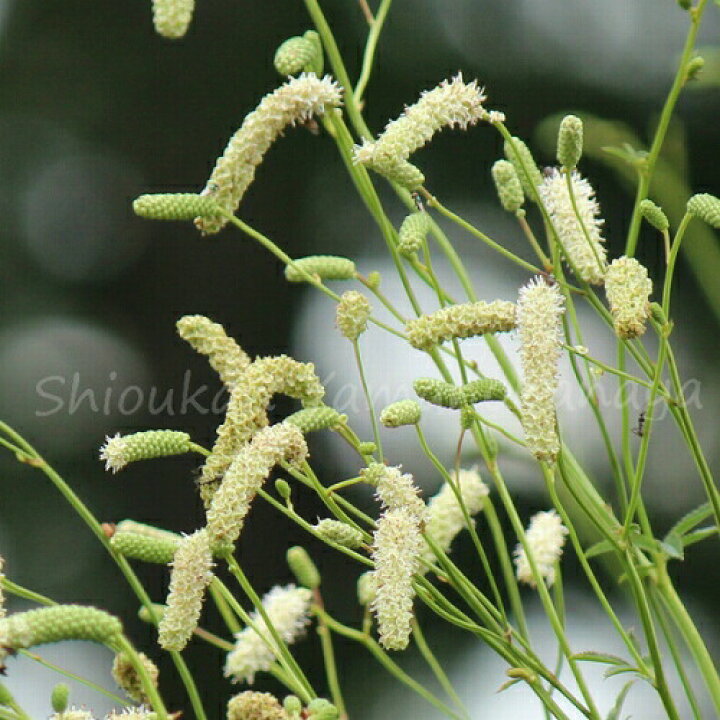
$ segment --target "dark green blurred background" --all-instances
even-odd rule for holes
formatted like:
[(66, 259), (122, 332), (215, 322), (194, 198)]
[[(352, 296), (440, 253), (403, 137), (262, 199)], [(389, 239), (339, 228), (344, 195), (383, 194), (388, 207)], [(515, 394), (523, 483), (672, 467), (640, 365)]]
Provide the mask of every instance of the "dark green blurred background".
[[(189, 533), (203, 521), (192, 484), (197, 461), (183, 458), (136, 465), (111, 478), (96, 458), (106, 433), (162, 427), (185, 429), (199, 442), (211, 444), (219, 416), (181, 408), (182, 385), (209, 386), (204, 402), (221, 388), (204, 361), (174, 336), (174, 321), (185, 313), (203, 313), (222, 323), (252, 355), (297, 351), (327, 369), (333, 358), (314, 357), (314, 341), (300, 338), (291, 348), (292, 326), (309, 294), (285, 283), (279, 262), (234, 230), (203, 240), (190, 225), (151, 224), (131, 215), (130, 200), (145, 191), (199, 190), (230, 135), (262, 96), (281, 82), (272, 67), (273, 52), (282, 40), (310, 28), (300, 0), (201, 0), (187, 38), (172, 43), (153, 34), (149, 0), (0, 0), (0, 287), (0, 413), (42, 451), (104, 521), (133, 517)], [(637, 135), (643, 143), (672, 79), (688, 20), (673, 0), (448, 0), (395, 0), (378, 53), (366, 114), (375, 132), (422, 91), (459, 70), (488, 87), (488, 106), (506, 112), (511, 131), (533, 141), (541, 163), (552, 162), (552, 128), (533, 134), (547, 116), (572, 111), (625, 122), (628, 128), (597, 125), (588, 142), (596, 151), (582, 169), (592, 177), (603, 208), (611, 254), (620, 252), (631, 207), (625, 186), (597, 148)], [(131, 635), (141, 647), (151, 647), (152, 635), (134, 618), (135, 603), (106, 557), (41, 474), (0, 455), (0, 541), (10, 577), (58, 599), (97, 603), (127, 616)], [(296, 257), (313, 251), (364, 257), (367, 271), (382, 252), (382, 239), (365, 215), (329, 139), (296, 128), (271, 150), (243, 204), (240, 214)], [(517, 229), (498, 213), (488, 169), (501, 152), (498, 136), (486, 127), (442, 136), (418, 158), (433, 193), (516, 244)], [(717, 55), (709, 54), (705, 78), (683, 96), (668, 145), (672, 167), (657, 190), (678, 213), (690, 190), (720, 192)], [(702, 426), (715, 467), (719, 467), (716, 440), (718, 322), (693, 273), (683, 264), (678, 280), (686, 367), (703, 380)], [(260, 590), (291, 580), (283, 560), (285, 548), (304, 538), (259, 505), (239, 549), (244, 566)], [(366, 28), (355, 0), (326, 0), (324, 5), (353, 78), (357, 76)], [(717, 605), (715, 548), (694, 548), (682, 568), (682, 584), (700, 610), (711, 614)], [(659, 531), (699, 496), (691, 465), (689, 470), (657, 472)], [(358, 570), (318, 549), (329, 603), (338, 616), (351, 621), (359, 617), (352, 591)], [(387, 716), (386, 706), (368, 701), (371, 676), (362, 659), (341, 645), (341, 665), (358, 718)], [(222, 659), (213, 651), (193, 646), (188, 661), (199, 674), (210, 709), (222, 707), (232, 689), (219, 675)], [(161, 395), (174, 388), (173, 413), (123, 412), (118, 400), (127, 387), (125, 409), (154, 386)], [(717, 271), (715, 236), (696, 228), (695, 268)], [(20, 695), (47, 687), (48, 675), (22, 677), (31, 666), (10, 664), (8, 683)], [(639, 255), (657, 279), (663, 257), (656, 236), (644, 232)], [(448, 228), (481, 280), (484, 254), (457, 230)], [(331, 483), (342, 471), (318, 444), (313, 463)], [(715, 45), (720, 24), (716, 7), (709, 9), (700, 45)], [(183, 696), (166, 664), (161, 665), (170, 705), (183, 708)], [(165, 593), (163, 571), (139, 569), (156, 600)], [(537, 487), (517, 493), (524, 516), (544, 503)], [(315, 643), (307, 642), (298, 649), (323, 686)], [(311, 318), (302, 325), (321, 336), (334, 332), (331, 323), (317, 325)], [(303, 497), (297, 505), (311, 520), (321, 509)], [(399, 220), (403, 210), (388, 196), (390, 213)], [(437, 637), (441, 646), (453, 646), (453, 633)], [(719, 628), (711, 616), (702, 627), (710, 634)], [(278, 405), (278, 418), (291, 406)]]

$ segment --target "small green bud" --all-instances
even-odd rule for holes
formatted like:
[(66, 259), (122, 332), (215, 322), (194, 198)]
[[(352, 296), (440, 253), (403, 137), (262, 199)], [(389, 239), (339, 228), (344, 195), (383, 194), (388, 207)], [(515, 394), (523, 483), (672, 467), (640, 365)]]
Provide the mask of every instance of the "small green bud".
[(431, 222), (430, 218), (426, 212), (416, 212), (407, 216), (403, 221), (400, 228), (399, 233), (398, 251), (403, 255), (407, 257), (421, 250), (425, 239), (431, 227)]
[(343, 522), (328, 518), (321, 520), (315, 525), (315, 529), (322, 538), (347, 548), (354, 549), (359, 548), (363, 543), (363, 536), (361, 531)]
[(488, 401), (499, 401), (504, 399), (506, 394), (506, 388), (501, 382), (491, 379), (479, 379), (462, 386), (457, 386), (432, 378), (419, 378), (414, 381), (413, 386), (418, 396), (430, 403), (447, 408), (460, 409), (469, 404)]
[[(14, 697), (8, 689), (4, 684), (5, 683), (0, 682), (0, 705), (8, 706), (14, 704)], [(65, 701), (65, 705), (59, 709), (55, 708), (57, 712), (64, 710), (67, 705), (67, 696), (69, 692), (69, 689), (67, 685), (62, 685), (66, 690)], [(53, 690), (53, 698), (54, 694), (55, 690)]]
[(326, 700), (321, 698), (316, 698), (307, 705), (308, 719), (317, 720), (337, 720), (339, 713), (336, 707)]
[(371, 441), (366, 441), (364, 442), (360, 442), (358, 446), (358, 450), (360, 454), (365, 456), (372, 455), (377, 451), (377, 447), (375, 443)]
[(413, 400), (408, 399), (395, 402), (387, 406), (381, 411), (380, 418), (381, 423), (386, 427), (391, 428), (396, 428), (402, 426), (417, 424), (421, 418), (421, 409), (419, 404)]
[(710, 194), (696, 194), (690, 198), (687, 204), (687, 211), (692, 215), (702, 220), (715, 229), (720, 229), (720, 199)]
[(288, 501), (291, 497), (291, 488), (289, 484), (286, 480), (282, 479), (277, 479), (275, 482), (275, 488), (277, 493), (283, 500)]
[(318, 277), (322, 280), (349, 280), (355, 277), (356, 270), (355, 263), (351, 260), (342, 257), (326, 255), (315, 255), (294, 260), (293, 265), (287, 265), (285, 269), (285, 278), (290, 282), (306, 282), (306, 277), (303, 271), (309, 275)]
[(660, 304), (656, 302), (652, 302), (650, 305), (650, 311), (652, 318), (659, 324), (664, 326), (667, 322), (667, 318)]
[(498, 196), (502, 206), (507, 211), (514, 214), (518, 212), (524, 202), (524, 194), (520, 180), (513, 164), (506, 160), (498, 160), (492, 167), (491, 172)]
[(136, 215), (143, 218), (155, 220), (178, 221), (191, 221), (196, 218), (210, 216), (217, 212), (216, 204), (211, 197), (188, 193), (179, 193), (171, 194), (147, 194), (139, 196), (133, 203), (133, 209)]
[(285, 697), (283, 701), (283, 707), (288, 715), (292, 718), (298, 717), (302, 711), (302, 704), (300, 700), (296, 695), (290, 695)]
[(136, 433), (124, 436), (117, 435), (113, 437), (108, 436), (100, 451), (100, 459), (105, 461), (106, 470), (119, 471), (128, 464), (139, 460), (150, 459), (186, 453), (190, 451), (190, 436), (184, 432), (168, 430), (155, 430)]
[[(141, 606), (138, 611), (138, 618), (142, 621), (150, 624), (154, 624), (154, 621), (147, 607), (145, 606)], [(156, 603), (152, 603), (152, 606), (155, 617), (158, 622), (161, 620), (164, 615), (166, 608), (165, 604)]]
[(526, 196), (534, 201), (537, 188), (542, 182), (542, 175), (527, 145), (520, 139), (516, 137), (512, 137), (512, 143), (506, 141), (504, 145), (504, 152), (507, 160), (511, 162), (514, 166)]
[(312, 590), (319, 587), (321, 580), (320, 573), (307, 552), (302, 546), (294, 546), (288, 550), (286, 556), (288, 564), (300, 585)]
[(381, 281), (381, 274), (377, 271), (373, 271), (367, 275), (366, 280), (367, 284), (371, 289), (376, 290), (380, 287)]
[(363, 606), (369, 605), (374, 601), (377, 594), (377, 585), (374, 571), (367, 571), (360, 575), (357, 582), (357, 595), (359, 604)]
[(341, 297), (336, 309), (336, 324), (342, 335), (352, 341), (356, 341), (359, 336), (367, 329), (367, 323), (372, 311), (372, 307), (366, 297), (357, 291), (347, 291)]
[(557, 158), (561, 166), (568, 170), (572, 170), (576, 168), (582, 154), (583, 146), (583, 124), (581, 119), (573, 115), (569, 115), (564, 117), (560, 125), (557, 144)]
[(691, 58), (686, 67), (685, 78), (685, 82), (696, 80), (703, 69), (705, 65), (705, 59), (700, 56), (696, 56)]
[(302, 72), (307, 72), (314, 71), (313, 66), (317, 63), (316, 56), (319, 47), (311, 40), (305, 37), (296, 36), (290, 38), (282, 43), (278, 48), (274, 57), (274, 65), (279, 74), (283, 76), (296, 75)]
[(506, 672), (507, 676), (514, 679), (520, 679), (530, 684), (537, 682), (537, 675), (527, 668), (514, 667), (516, 668), (509, 668)]
[(685, 10), (689, 10), (691, 8), (692, 4), (692, 0), (677, 0), (677, 2), (680, 7)]
[(461, 428), (464, 430), (469, 430), (473, 425), (476, 419), (476, 414), (474, 408), (469, 405), (465, 405), (461, 410), (460, 416)]
[(661, 232), (668, 230), (669, 226), (669, 221), (663, 210), (649, 199), (644, 199), (640, 204), (639, 208), (642, 215), (647, 222)]
[(325, 429), (334, 429), (347, 422), (347, 415), (341, 414), (333, 408), (324, 405), (319, 407), (305, 408), (285, 418), (284, 422), (294, 425), (300, 429), (304, 434), (310, 432)]

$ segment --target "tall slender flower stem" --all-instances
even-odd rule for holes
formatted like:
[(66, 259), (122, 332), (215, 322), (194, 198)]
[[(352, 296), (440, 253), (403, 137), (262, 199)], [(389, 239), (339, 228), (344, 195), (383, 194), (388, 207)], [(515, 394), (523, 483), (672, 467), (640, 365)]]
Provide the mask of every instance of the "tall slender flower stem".
[(356, 85), (354, 92), (355, 102), (361, 107), (363, 103), (362, 99), (368, 84), (373, 67), (375, 54), (377, 46), (383, 27), (391, 6), (393, 0), (382, 0), (377, 12), (374, 16), (370, 25), (370, 29), (364, 52), (360, 76)]

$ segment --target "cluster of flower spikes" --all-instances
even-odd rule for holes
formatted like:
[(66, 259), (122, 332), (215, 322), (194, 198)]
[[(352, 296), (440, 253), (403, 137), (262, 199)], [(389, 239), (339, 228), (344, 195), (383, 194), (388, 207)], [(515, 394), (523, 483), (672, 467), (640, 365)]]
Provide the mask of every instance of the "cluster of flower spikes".
[(201, 495), (206, 507), (209, 507), (218, 484), (243, 446), (260, 430), (268, 426), (267, 407), (274, 394), (281, 393), (300, 400), (304, 407), (315, 407), (320, 405), (325, 392), (311, 364), (301, 363), (285, 355), (257, 358), (239, 373), (231, 390), (225, 420), (218, 429), (217, 438), (211, 453), (204, 464), (199, 482)]
[(424, 176), (418, 168), (408, 162), (408, 158), (431, 140), (435, 133), (446, 127), (458, 126), (463, 129), (489, 116), (482, 104), (486, 97), (475, 81), (466, 84), (460, 74), (450, 81), (446, 80), (431, 90), (424, 92), (416, 103), (406, 108), (400, 117), (388, 123), (383, 132), (376, 141), (365, 140), (363, 144), (355, 148), (355, 160), (411, 190), (415, 190), (424, 184)]
[[(225, 212), (232, 214), (237, 210), (241, 200), (254, 178), (256, 170), (267, 151), (288, 126), (304, 122), (316, 115), (322, 116), (327, 109), (341, 105), (341, 88), (329, 77), (319, 78), (313, 73), (305, 73), (291, 79), (263, 98), (255, 110), (246, 116), (239, 130), (231, 137), (223, 154), (218, 160), (202, 194), (210, 196)], [(227, 219), (219, 214), (213, 216), (197, 218), (196, 225), (205, 235), (219, 232), (227, 223)]]

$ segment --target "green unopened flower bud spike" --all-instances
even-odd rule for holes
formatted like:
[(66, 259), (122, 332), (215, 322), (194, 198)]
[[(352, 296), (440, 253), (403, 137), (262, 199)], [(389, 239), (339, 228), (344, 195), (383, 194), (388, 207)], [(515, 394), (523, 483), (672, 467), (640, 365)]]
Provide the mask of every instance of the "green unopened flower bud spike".
[(147, 194), (139, 196), (133, 203), (133, 211), (140, 217), (153, 220), (176, 221), (193, 221), (197, 218), (210, 216), (216, 212), (216, 204), (210, 197), (189, 193), (185, 194)]
[(537, 195), (537, 188), (542, 182), (542, 175), (528, 147), (520, 138), (512, 137), (511, 140), (504, 143), (504, 153), (508, 161), (512, 163), (516, 170), (517, 175), (520, 181), (526, 197), (535, 202)]
[(294, 546), (287, 551), (286, 557), (288, 565), (295, 576), (299, 584), (306, 588), (313, 590), (319, 587), (321, 582), (321, 576), (316, 566), (305, 549), (300, 546)]
[(492, 176), (501, 205), (507, 211), (516, 215), (523, 205), (525, 199), (521, 182), (513, 164), (506, 160), (498, 160), (494, 164), (491, 170)]
[(185, 432), (166, 430), (157, 430), (134, 433), (130, 435), (122, 436), (118, 434), (112, 438), (108, 436), (100, 451), (100, 459), (105, 461), (107, 470), (111, 470), (114, 474), (130, 463), (140, 460), (151, 459), (187, 453), (192, 450), (190, 436)]
[(350, 549), (358, 549), (363, 543), (363, 534), (359, 529), (340, 521), (327, 518), (318, 522), (314, 527), (315, 531), (324, 539)]
[(55, 713), (63, 713), (67, 708), (69, 700), (70, 689), (68, 685), (64, 683), (58, 683), (53, 688), (51, 695), (51, 705)]
[(431, 221), (429, 216), (425, 211), (409, 214), (403, 221), (400, 227), (398, 238), (398, 251), (404, 256), (409, 257), (421, 250), (427, 235), (431, 228)]
[(571, 171), (575, 169), (582, 155), (583, 145), (583, 123), (579, 117), (572, 115), (568, 115), (563, 118), (559, 128), (557, 144), (557, 158), (560, 165), (567, 171)]
[(715, 229), (720, 229), (720, 199), (710, 194), (696, 194), (690, 198), (687, 204), (687, 212), (691, 215), (701, 220)]
[(285, 269), (285, 278), (290, 282), (307, 282), (307, 275), (315, 276), (321, 280), (350, 280), (354, 278), (356, 273), (355, 263), (351, 260), (342, 257), (326, 255), (317, 255), (296, 259), (292, 264), (288, 264)]
[(386, 427), (391, 428), (395, 428), (408, 425), (415, 425), (421, 420), (421, 410), (420, 406), (416, 401), (408, 399), (395, 402), (387, 406), (381, 411), (380, 418), (380, 422)]
[(662, 233), (664, 242), (666, 264), (670, 260), (670, 252), (669, 221), (663, 210), (649, 199), (644, 199), (639, 206), (640, 211), (644, 219), (655, 228)]
[(291, 37), (279, 46), (274, 57), (274, 65), (279, 74), (283, 76), (297, 75), (303, 72), (311, 72), (318, 76), (322, 74), (324, 61), (321, 42), (317, 33), (311, 30), (306, 32), (303, 36)]
[(480, 402), (495, 401), (500, 401), (504, 400), (507, 390), (502, 382), (488, 378), (476, 380), (461, 386), (456, 386), (434, 378), (418, 378), (413, 382), (413, 387), (418, 396), (432, 404), (453, 409), (461, 409), (468, 405), (473, 405)]
[(346, 423), (348, 419), (347, 415), (343, 414), (328, 406), (323, 405), (317, 407), (309, 408), (305, 408), (287, 417), (284, 422), (294, 425), (300, 429), (304, 434), (325, 429), (329, 429), (333, 430)]

